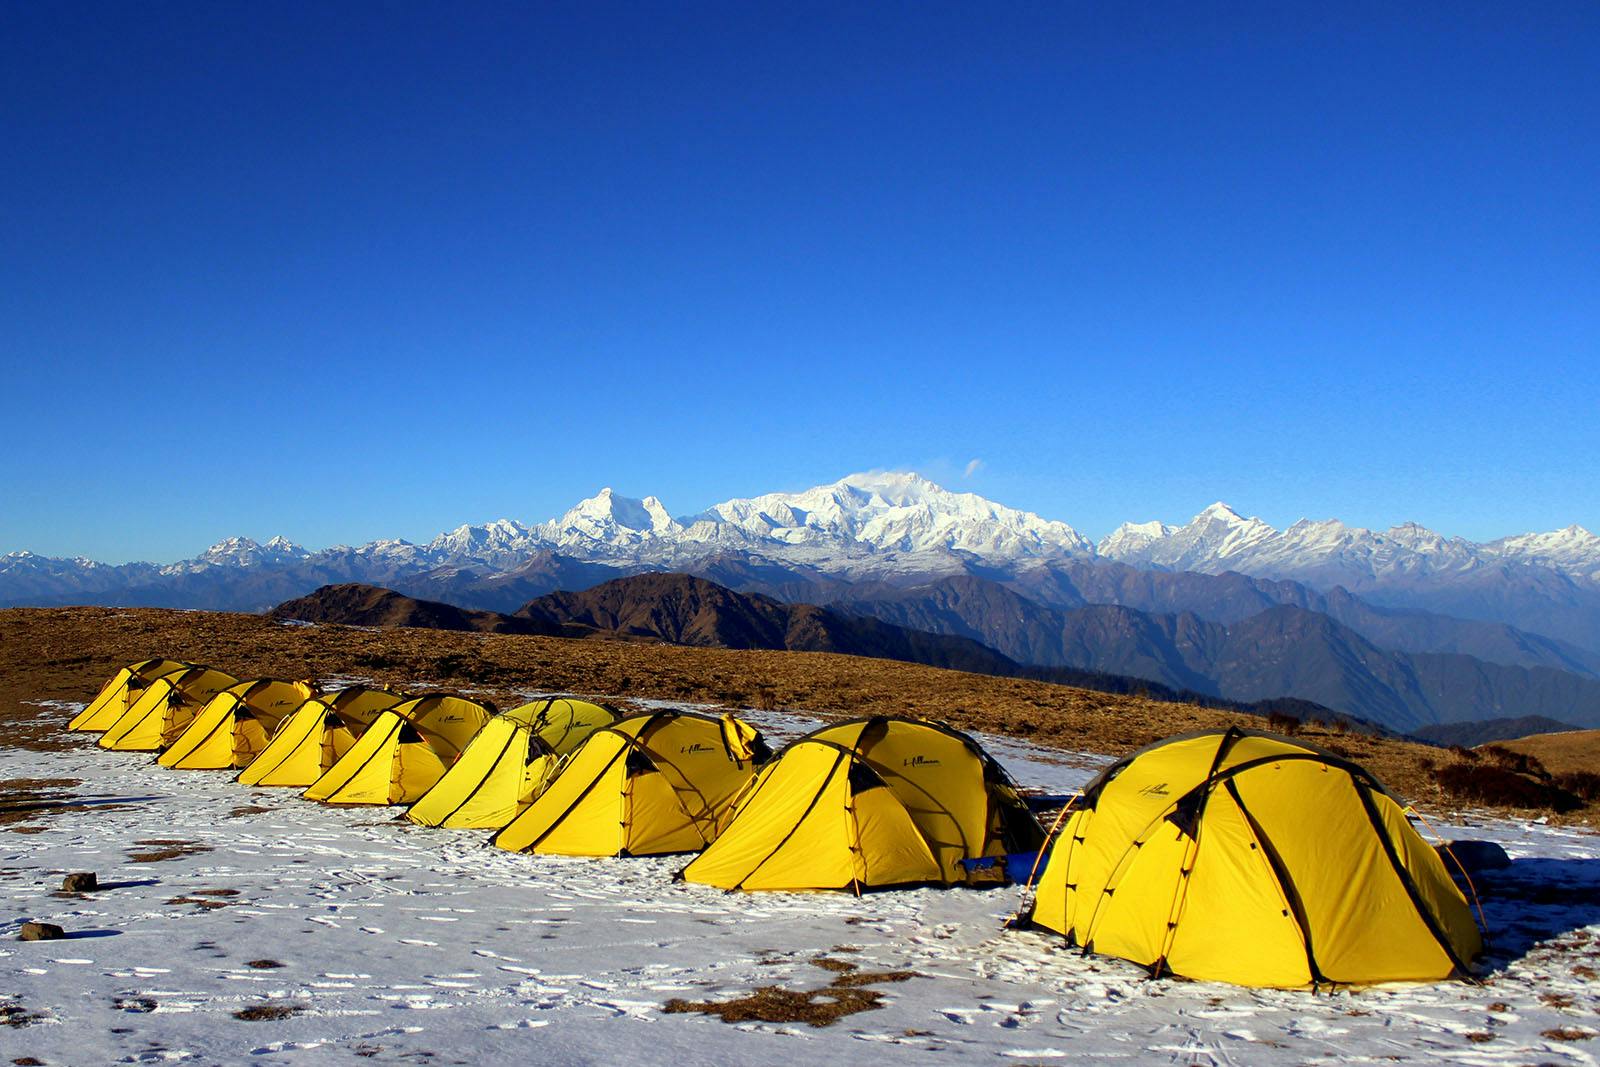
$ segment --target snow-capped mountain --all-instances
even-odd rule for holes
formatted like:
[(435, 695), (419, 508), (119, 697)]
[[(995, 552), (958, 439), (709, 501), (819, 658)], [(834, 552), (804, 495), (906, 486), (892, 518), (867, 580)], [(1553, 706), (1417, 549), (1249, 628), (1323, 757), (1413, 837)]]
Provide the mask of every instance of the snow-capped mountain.
[(1244, 518), (1225, 503), (1217, 502), (1206, 508), (1185, 526), (1177, 527), (1158, 522), (1125, 523), (1097, 546), (1097, 554), (1134, 565), (1171, 570), (1208, 570), (1210, 564), (1243, 556), (1276, 533), (1271, 527), (1257, 518)]
[(1345, 524), (1337, 519), (1300, 520), (1280, 531), (1257, 518), (1246, 518), (1227, 505), (1218, 501), (1180, 527), (1154, 522), (1122, 525), (1096, 547), (1099, 556), (1142, 567), (1215, 573), (1231, 570), (1256, 576), (1303, 579), (1314, 576), (1355, 589), (1387, 578), (1462, 573), (1500, 564), (1540, 566), (1590, 580), (1600, 577), (1600, 538), (1577, 525), (1556, 532), (1519, 535), (1481, 544), (1458, 537), (1446, 537), (1415, 523), (1403, 523), (1383, 532)]
[(334, 580), (405, 586), (468, 603), (490, 582), (501, 596), (550, 591), (550, 582), (644, 570), (689, 570), (727, 582), (804, 595), (866, 581), (905, 585), (963, 574), (981, 574), (1045, 599), (1062, 566), (1115, 562), (1139, 569), (1290, 580), (1321, 591), (1341, 586), (1377, 604), (1497, 622), (1600, 650), (1600, 538), (1578, 526), (1475, 543), (1408, 523), (1380, 532), (1333, 520), (1301, 520), (1281, 530), (1218, 502), (1180, 526), (1157, 521), (1124, 524), (1096, 546), (1066, 523), (942, 487), (916, 474), (872, 471), (801, 491), (732, 499), (693, 514), (674, 517), (657, 497), (630, 498), (606, 488), (557, 517), (531, 524), (508, 519), (457, 527), (420, 544), (395, 539), (310, 551), (277, 536), (261, 544), (243, 536), (222, 541), (195, 558), (164, 566), (142, 563), (115, 566), (15, 552), (0, 558), (0, 605), (101, 602), (260, 608)]
[(866, 473), (796, 493), (780, 493), (725, 501), (697, 514), (674, 518), (657, 497), (628, 498), (607, 487), (557, 518), (530, 526), (504, 519), (481, 526), (461, 526), (419, 547), (395, 541), (392, 553), (412, 553), (431, 566), (476, 566), (508, 571), (542, 549), (584, 559), (649, 564), (682, 563), (725, 552), (754, 553), (841, 573), (880, 572), (885, 569), (946, 571), (953, 568), (939, 557), (962, 555), (993, 562), (1035, 558), (1092, 558), (1095, 546), (1067, 524), (994, 503), (972, 493), (953, 493), (913, 473)]
[(162, 568), (163, 573), (172, 574), (198, 573), (212, 567), (231, 568), (244, 568), (290, 564), (307, 558), (312, 554), (302, 547), (280, 536), (274, 536), (263, 544), (246, 537), (230, 537), (212, 546), (199, 556)]
[(899, 553), (962, 552), (996, 561), (1035, 556), (1089, 557), (1095, 553), (1092, 543), (1067, 524), (994, 503), (975, 494), (951, 492), (914, 473), (862, 473), (798, 493), (780, 493), (727, 501), (685, 521), (687, 539), (726, 544), (740, 535), (747, 547), (758, 548), (772, 544), (840, 547)]

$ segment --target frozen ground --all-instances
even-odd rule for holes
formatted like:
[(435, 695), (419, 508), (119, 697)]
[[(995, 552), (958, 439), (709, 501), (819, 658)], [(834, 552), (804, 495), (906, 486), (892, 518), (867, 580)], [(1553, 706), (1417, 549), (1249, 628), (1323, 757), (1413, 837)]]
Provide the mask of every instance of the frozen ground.
[[(1001, 928), (1019, 904), (1016, 890), (890, 892), (868, 895), (733, 895), (670, 881), (683, 859), (591, 861), (512, 855), (487, 847), (482, 832), (426, 830), (393, 820), (390, 809), (329, 810), (284, 791), (240, 788), (224, 773), (166, 771), (145, 757), (84, 747), (48, 754), (0, 748), (0, 779), (79, 778), (71, 793), (89, 804), (0, 830), (0, 1024), (0, 1063), (303, 1062), (782, 1064), (798, 1062), (1086, 1062), (1204, 1064), (1399, 1063), (1596, 1063), (1600, 1019), (1600, 837), (1536, 824), (1465, 820), (1445, 832), (1501, 841), (1517, 860), (1509, 871), (1482, 879), (1495, 944), (1483, 986), (1455, 983), (1322, 994), (1255, 992), (1214, 984), (1148, 980), (1130, 964), (1078, 956), (1049, 936)], [(668, 999), (727, 1000), (765, 985), (822, 990), (836, 975), (811, 961), (820, 955), (871, 971), (914, 971), (918, 977), (875, 985), (885, 1004), (818, 1029), (804, 1024), (726, 1023), (711, 1015), (662, 1013)], [(1058, 793), (1086, 781), (1098, 760), (1005, 741), (994, 750), (1023, 784)], [(90, 869), (115, 887), (83, 897), (55, 895), (62, 873)], [(75, 935), (68, 941), (23, 943), (13, 938), (24, 918), (55, 922)], [(287, 1018), (239, 1019), (262, 1006), (299, 1009)], [(764, 728), (808, 726), (760, 713)], [(40, 707), (39, 714), (64, 722), (72, 708)]]

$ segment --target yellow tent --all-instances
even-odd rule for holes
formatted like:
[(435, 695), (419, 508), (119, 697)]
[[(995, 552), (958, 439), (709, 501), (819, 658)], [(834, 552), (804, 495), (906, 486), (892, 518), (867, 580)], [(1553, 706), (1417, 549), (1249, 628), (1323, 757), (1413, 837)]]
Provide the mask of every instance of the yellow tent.
[(972, 738), (943, 724), (879, 716), (826, 727), (789, 744), (740, 801), (724, 833), (680, 873), (683, 880), (730, 889), (772, 890), (869, 889), (908, 884), (950, 884), (966, 880), (961, 861), (1036, 850), (1045, 836), (1002, 768)]
[(416, 697), (381, 712), (350, 749), (304, 793), (307, 798), (333, 804), (396, 804), (413, 802), (433, 786), (494, 714), (492, 706), (444, 693)]
[(1128, 959), (1152, 970), (1255, 987), (1298, 988), (1463, 976), (1483, 946), (1469, 908), (1435, 852), (1409, 824), (1400, 804), (1363, 767), (1299, 741), (1235, 729), (1169, 738), (1117, 762), (1094, 781), (1060, 833), (1026, 919), (1092, 952)]
[(95, 698), (69, 722), (67, 729), (72, 731), (101, 732), (113, 725), (127, 710), (149, 684), (157, 679), (184, 669), (189, 664), (167, 659), (150, 659), (131, 664), (118, 670), (105, 684)]
[(341, 758), (382, 711), (401, 703), (407, 698), (385, 690), (354, 686), (305, 701), (279, 725), (260, 754), (240, 772), (237, 781), (250, 786), (309, 787)]
[(172, 743), (211, 698), (228, 687), (238, 684), (238, 679), (223, 672), (201, 666), (187, 666), (181, 670), (158, 678), (145, 688), (124, 714), (103, 733), (97, 742), (101, 747), (114, 750), (159, 751)]
[(614, 723), (620, 716), (613, 707), (565, 697), (541, 699), (494, 717), (472, 740), (460, 758), (428, 792), (407, 810), (407, 818), (418, 825), (463, 828), (500, 829), (517, 816), (554, 778), (563, 759), (577, 749), (596, 730)]
[(687, 712), (669, 710), (630, 716), (593, 733), (541, 795), (494, 838), (495, 845), (512, 851), (591, 856), (638, 856), (699, 850), (713, 839), (733, 799), (754, 775), (754, 767), (766, 754), (766, 747), (751, 727), (730, 717), (722, 720)]
[(270, 679), (258, 679), (239, 683), (214, 696), (188, 726), (158, 758), (160, 765), (177, 769), (226, 769), (246, 767), (266, 746), (269, 738), (281, 722), (314, 694), (309, 682), (293, 682)]

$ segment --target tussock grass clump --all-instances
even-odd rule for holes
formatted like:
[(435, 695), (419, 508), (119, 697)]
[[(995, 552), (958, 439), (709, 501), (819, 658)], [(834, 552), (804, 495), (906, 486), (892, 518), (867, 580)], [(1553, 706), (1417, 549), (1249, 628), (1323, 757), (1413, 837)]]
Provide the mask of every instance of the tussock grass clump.
[(1495, 765), (1480, 763), (1453, 763), (1435, 771), (1436, 780), (1445, 793), (1457, 800), (1491, 806), (1560, 812), (1574, 811), (1583, 806), (1583, 802), (1571, 793), (1551, 783)]
[(1538, 758), (1526, 753), (1515, 751), (1504, 746), (1496, 744), (1479, 746), (1478, 752), (1492, 765), (1518, 774), (1527, 775), (1537, 778), (1548, 778), (1547, 770)]
[(1555, 775), (1553, 781), (1560, 788), (1569, 792), (1587, 802), (1600, 801), (1600, 774), (1584, 771), (1575, 771)]

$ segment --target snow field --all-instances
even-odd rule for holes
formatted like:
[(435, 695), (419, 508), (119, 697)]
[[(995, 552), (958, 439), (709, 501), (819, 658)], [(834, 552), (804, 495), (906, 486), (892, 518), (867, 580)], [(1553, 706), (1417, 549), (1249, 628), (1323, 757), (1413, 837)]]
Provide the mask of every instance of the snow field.
[[(4, 1061), (31, 1056), (48, 1064), (286, 1062), (574, 1063), (783, 1064), (805, 1057), (836, 1062), (1285, 1064), (1290, 1063), (1596, 1063), (1600, 1026), (1600, 837), (1536, 824), (1464, 819), (1444, 833), (1501, 841), (1517, 860), (1511, 870), (1479, 880), (1495, 942), (1484, 984), (1447, 983), (1311, 995), (1147, 978), (1133, 965), (1069, 952), (1055, 936), (1003, 928), (1020, 904), (1018, 891), (916, 890), (870, 894), (731, 894), (670, 880), (686, 859), (586, 860), (508, 854), (488, 846), (486, 833), (422, 829), (394, 819), (397, 808), (330, 809), (300, 799), (293, 791), (240, 788), (227, 773), (166, 771), (147, 758), (85, 747), (50, 754), (0, 748), (0, 779), (76, 778), (82, 806), (0, 829), (0, 1011), (35, 1022), (0, 1029)], [(820, 1028), (661, 1012), (666, 1000), (723, 1001), (766, 985), (821, 991), (836, 975), (812, 961), (819, 956), (871, 971), (913, 971), (920, 977), (872, 986), (886, 1005)], [(990, 737), (983, 740), (1024, 786), (1060, 793), (1081, 785), (1105, 761)], [(81, 897), (53, 894), (64, 872), (91, 869), (114, 887)], [(21, 943), (13, 935), (26, 918), (58, 923), (73, 935), (68, 941)], [(813, 722), (771, 711), (749, 715), (772, 734), (803, 733)]]

